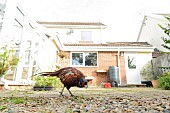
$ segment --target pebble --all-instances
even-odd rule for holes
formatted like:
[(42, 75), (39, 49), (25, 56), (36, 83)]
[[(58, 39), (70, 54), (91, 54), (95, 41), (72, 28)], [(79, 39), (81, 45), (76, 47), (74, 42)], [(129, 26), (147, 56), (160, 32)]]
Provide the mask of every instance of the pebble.
[(26, 103), (15, 104), (11, 102), (8, 103), (4, 101), (0, 103), (0, 106), (7, 106), (7, 108), (3, 110), (0, 109), (0, 113), (11, 113), (20, 112), (29, 113), (33, 112), (38, 113), (44, 112), (51, 113), (68, 113), (86, 113), (84, 112), (91, 113), (125, 113), (123, 112), (128, 113), (130, 112), (135, 113), (161, 113), (159, 112), (166, 113), (170, 113), (170, 97), (168, 92), (168, 94), (164, 94), (154, 93), (154, 97), (153, 95), (152, 97), (150, 93), (147, 94), (143, 93), (127, 93), (123, 94), (121, 93), (117, 93), (113, 94), (111, 93), (108, 95), (100, 94), (100, 96), (98, 95), (94, 95), (86, 94), (82, 97), (80, 96), (74, 97), (66, 96), (62, 97), (56, 96), (53, 97), (47, 96), (48, 97), (40, 96), (36, 98), (31, 98), (26, 101)]

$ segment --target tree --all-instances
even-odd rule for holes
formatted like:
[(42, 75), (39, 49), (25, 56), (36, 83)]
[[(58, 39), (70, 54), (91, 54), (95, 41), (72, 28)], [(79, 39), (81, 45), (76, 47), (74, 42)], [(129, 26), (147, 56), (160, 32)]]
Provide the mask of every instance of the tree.
[[(164, 43), (165, 44), (162, 44), (163, 47), (169, 50), (170, 50), (170, 17), (165, 17), (169, 22), (167, 26), (165, 26), (165, 27), (159, 24), (158, 23), (159, 26), (164, 32), (168, 37), (169, 38), (163, 37), (162, 38), (162, 39)], [(166, 53), (170, 54), (170, 52), (163, 52)]]

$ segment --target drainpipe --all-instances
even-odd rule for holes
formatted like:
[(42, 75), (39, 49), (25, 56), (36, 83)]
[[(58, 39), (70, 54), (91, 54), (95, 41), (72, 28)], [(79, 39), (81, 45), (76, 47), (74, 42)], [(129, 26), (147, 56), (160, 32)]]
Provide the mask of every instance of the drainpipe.
[(120, 81), (119, 85), (121, 85), (121, 76), (120, 72), (121, 74), (120, 69), (120, 48), (118, 48), (118, 63), (119, 75), (119, 83)]
[(102, 30), (102, 27), (100, 27), (100, 43), (102, 43), (102, 39), (101, 36), (102, 32), (101, 34)]

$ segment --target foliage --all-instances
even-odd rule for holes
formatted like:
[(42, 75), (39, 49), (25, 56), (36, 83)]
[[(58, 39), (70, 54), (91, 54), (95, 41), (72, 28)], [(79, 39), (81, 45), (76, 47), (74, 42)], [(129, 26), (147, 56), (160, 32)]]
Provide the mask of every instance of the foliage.
[(152, 62), (150, 61), (149, 61), (142, 67), (142, 71), (141, 69), (140, 73), (143, 77), (145, 79), (149, 81), (159, 79), (159, 77), (160, 76), (156, 75), (156, 72), (155, 74), (152, 66)]
[[(170, 24), (169, 24), (166, 26), (165, 27), (159, 24), (158, 26), (161, 28), (168, 37), (169, 38), (162, 37), (162, 41), (163, 39), (164, 44), (162, 44), (163, 47), (169, 50), (170, 50), (170, 45), (169, 47), (170, 42), (170, 38), (169, 40), (170, 34)], [(170, 22), (170, 17), (165, 17), (169, 22)], [(170, 52), (163, 52), (166, 53), (170, 54)]]
[(166, 72), (168, 73), (164, 74), (164, 76), (160, 77), (159, 80), (159, 84), (160, 88), (167, 90), (170, 90), (170, 72)]
[(55, 88), (60, 87), (62, 86), (62, 84), (59, 78), (54, 77), (50, 77), (38, 76), (34, 76), (33, 80), (35, 81), (35, 85), (33, 86), (44, 86), (42, 87), (47, 86), (57, 87)]
[(135, 57), (134, 56), (131, 60), (129, 56), (128, 55), (128, 67), (134, 69), (137, 67), (135, 66), (137, 65), (133, 64), (133, 61)]
[(1, 76), (6, 74), (8, 70), (13, 68), (18, 64), (19, 60), (19, 58), (17, 58), (14, 54), (14, 52), (16, 51), (7, 49), (7, 46), (0, 49), (1, 50), (0, 55), (0, 78)]

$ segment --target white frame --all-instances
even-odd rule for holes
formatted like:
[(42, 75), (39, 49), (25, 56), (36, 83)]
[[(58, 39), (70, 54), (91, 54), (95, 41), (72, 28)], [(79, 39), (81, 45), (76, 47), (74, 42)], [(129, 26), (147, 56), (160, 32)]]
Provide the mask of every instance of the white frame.
[[(88, 51), (86, 52), (70, 52), (70, 66), (75, 67), (98, 67), (98, 52), (94, 51)], [(97, 66), (85, 66), (85, 53), (97, 53)], [(72, 53), (83, 53), (83, 65), (72, 65)]]

